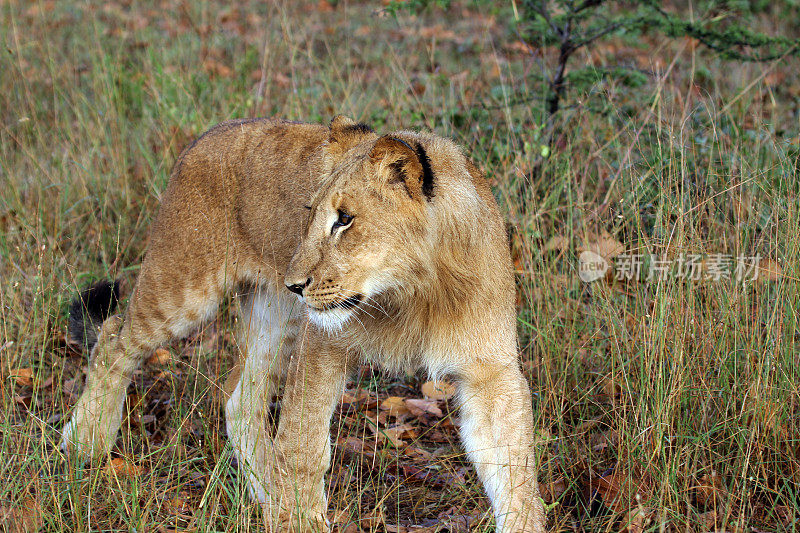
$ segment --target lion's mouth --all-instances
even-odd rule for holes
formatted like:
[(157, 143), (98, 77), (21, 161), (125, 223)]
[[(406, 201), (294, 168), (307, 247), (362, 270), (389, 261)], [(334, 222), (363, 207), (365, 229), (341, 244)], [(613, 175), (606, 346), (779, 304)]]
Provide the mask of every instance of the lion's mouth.
[(349, 310), (358, 306), (362, 301), (364, 297), (362, 294), (358, 294), (345, 298), (341, 299), (325, 305), (320, 306), (314, 305), (309, 302), (306, 302), (309, 308), (317, 312), (321, 312), (339, 310)]
[(355, 307), (359, 305), (363, 299), (363, 295), (359, 294), (356, 294), (334, 304), (333, 303), (333, 307), (347, 310)]
[(319, 307), (312, 304), (308, 303), (308, 316), (311, 321), (324, 330), (331, 332), (339, 332), (344, 326), (352, 317), (352, 313), (350, 310), (356, 307), (364, 301), (364, 295), (360, 294), (356, 294), (346, 298), (342, 298)]

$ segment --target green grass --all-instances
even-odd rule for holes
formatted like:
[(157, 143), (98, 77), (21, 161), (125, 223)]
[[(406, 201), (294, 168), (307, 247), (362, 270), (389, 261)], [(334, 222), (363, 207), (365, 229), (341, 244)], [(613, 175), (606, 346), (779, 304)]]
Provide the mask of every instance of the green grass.
[[(378, 129), (425, 128), (456, 139), (484, 169), (511, 224), (518, 275), (522, 364), (532, 386), (536, 421), (542, 435), (540, 482), (550, 507), (549, 522), (554, 530), (621, 530), (631, 519), (649, 530), (797, 530), (800, 517), (800, 364), (796, 355), (800, 232), (796, 60), (775, 65), (732, 65), (682, 43), (650, 39), (576, 59), (611, 66), (622, 58), (657, 73), (635, 91), (603, 82), (589, 95), (571, 95), (557, 122), (562, 133), (544, 161), (536, 89), (527, 83), (534, 60), (514, 46), (510, 5), (483, 10), (466, 3), (416, 16), (380, 17), (380, 5), (338, 2), (333, 10), (241, 3), (235, 7), (166, 1), (160, 4), (5, 2), (0, 7), (0, 344), (0, 511), (50, 530), (259, 531), (261, 518), (231, 466), (217, 387), (236, 357), (228, 312), (187, 341), (171, 344), (172, 363), (144, 366), (130, 392), (129, 415), (114, 454), (142, 469), (134, 476), (99, 467), (53, 476), (38, 471), (53, 458), (62, 418), (79, 395), (85, 358), (64, 344), (67, 303), (79, 287), (96, 278), (122, 278), (130, 290), (147, 243), (147, 230), (175, 157), (188, 142), (214, 124), (232, 117), (276, 115), (295, 120), (326, 121), (340, 112), (370, 123)], [(419, 397), (420, 376), (385, 377), (364, 369), (352, 387), (370, 391), (369, 397), (340, 408), (334, 421), (330, 505), (341, 531), (384, 531), (385, 524), (426, 525), (468, 516), (475, 531), (491, 529), (488, 503), (460, 451), (450, 419), (419, 425), (413, 446), (434, 455), (422, 462), (376, 438), (377, 401), (389, 395)], [(577, 276), (578, 251), (604, 231), (631, 253), (759, 255), (780, 266), (781, 276), (756, 282), (688, 281), (672, 275), (661, 282), (580, 281)], [(439, 484), (410, 475), (419, 466), (432, 465)], [(25, 367), (33, 370), (32, 385), (19, 384), (15, 376)], [(794, 23), (763, 18), (765, 31)], [(566, 237), (566, 245), (543, 250), (554, 235)], [(512, 96), (533, 97), (532, 104), (510, 104)]]

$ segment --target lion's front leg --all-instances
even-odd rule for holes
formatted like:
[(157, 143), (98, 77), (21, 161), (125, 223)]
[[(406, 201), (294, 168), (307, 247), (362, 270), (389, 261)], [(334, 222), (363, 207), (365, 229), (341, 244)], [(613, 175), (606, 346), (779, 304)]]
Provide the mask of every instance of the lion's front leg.
[(460, 377), (459, 396), (461, 404), (461, 435), (465, 447), (491, 500), (498, 532), (543, 532), (545, 527), (545, 514), (536, 479), (536, 460), (533, 447), (533, 421), (530, 394), (527, 383), (519, 369), (515, 358), (510, 358), (506, 364), (475, 363)]
[(327, 530), (326, 507), (324, 476), (330, 465), (330, 422), (335, 406), (343, 391), (347, 367), (345, 354), (328, 343), (324, 334), (309, 329), (297, 343), (298, 348), (291, 360), (282, 402), (278, 431), (275, 440), (275, 460), (271, 467), (270, 481), (272, 486), (271, 496), (277, 504), (278, 516), (272, 516), (273, 523), (278, 522), (282, 530), (295, 531), (314, 531)]
[(226, 429), (240, 468), (247, 475), (248, 487), (252, 498), (262, 504), (269, 505), (269, 466), (271, 445), (267, 424), (269, 401), (273, 393), (277, 392), (280, 380), (280, 356), (268, 354), (250, 354), (246, 359), (239, 382), (226, 404)]
[(264, 286), (242, 296), (240, 300), (240, 317), (237, 335), (244, 362), (237, 384), (226, 404), (226, 426), (228, 435), (242, 472), (246, 474), (250, 493), (255, 500), (268, 507), (271, 502), (269, 495), (269, 468), (272, 452), (272, 444), (268, 426), (269, 405), (273, 396), (278, 394), (286, 370), (288, 357), (292, 350), (297, 332), (297, 313), (293, 308), (294, 302), (289, 297), (283, 297), (271, 287)]

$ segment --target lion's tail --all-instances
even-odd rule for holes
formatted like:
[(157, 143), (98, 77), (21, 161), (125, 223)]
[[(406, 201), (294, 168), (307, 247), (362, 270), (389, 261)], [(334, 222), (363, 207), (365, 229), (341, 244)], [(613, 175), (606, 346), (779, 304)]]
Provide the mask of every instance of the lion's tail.
[(104, 280), (95, 283), (83, 290), (71, 303), (69, 311), (68, 338), (72, 341), (81, 345), (89, 353), (97, 341), (97, 336), (101, 325), (116, 309), (119, 298), (119, 281), (112, 282)]

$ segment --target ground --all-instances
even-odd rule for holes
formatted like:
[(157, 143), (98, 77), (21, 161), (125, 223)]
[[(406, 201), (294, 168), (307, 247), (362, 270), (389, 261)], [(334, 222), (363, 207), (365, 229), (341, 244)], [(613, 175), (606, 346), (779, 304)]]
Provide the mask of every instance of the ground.
[[(552, 63), (556, 52), (525, 41), (515, 18), (517, 4), (461, 2), (393, 16), (381, 3), (216, 3), (179, 1), (78, 3), (10, 0), (0, 4), (0, 187), (0, 517), (11, 530), (259, 531), (260, 512), (249, 502), (224, 435), (220, 386), (237, 356), (228, 306), (200, 332), (153, 355), (130, 387), (124, 427), (109, 463), (53, 472), (60, 427), (82, 388), (86, 355), (66, 342), (66, 308), (77, 290), (95, 278), (119, 278), (129, 292), (147, 243), (147, 229), (176, 156), (192, 139), (220, 120), (267, 115), (322, 123), (343, 112), (384, 131), (399, 128), (429, 129), (457, 140), (484, 171), (507, 218), (517, 272), (521, 362), (532, 389), (541, 460), (540, 482), (554, 531), (775, 531), (796, 529), (800, 510), (798, 314), (798, 60), (748, 64), (725, 61), (690, 39), (670, 40), (656, 34), (611, 37), (576, 55), (575, 65), (625, 66), (647, 75), (643, 87), (601, 79), (586, 92), (567, 92), (560, 114), (543, 124), (535, 74)], [(488, 503), (457, 442), (458, 416), (445, 384), (435, 387), (423, 376), (384, 376), (365, 366), (349, 384), (333, 423), (334, 460), (329, 479), (330, 517), (338, 531), (489, 531), (493, 524)], [(798, 22), (773, 8), (752, 19), (762, 31), (793, 33)], [(579, 275), (588, 250), (617, 267), (597, 281), (584, 282)], [(626, 276), (637, 257), (643, 260), (643, 276)], [(645, 275), (656, 264), (669, 264), (662, 277)], [(691, 9), (678, 1), (664, 4), (671, 10)]]

